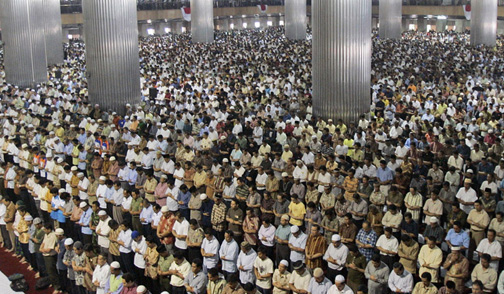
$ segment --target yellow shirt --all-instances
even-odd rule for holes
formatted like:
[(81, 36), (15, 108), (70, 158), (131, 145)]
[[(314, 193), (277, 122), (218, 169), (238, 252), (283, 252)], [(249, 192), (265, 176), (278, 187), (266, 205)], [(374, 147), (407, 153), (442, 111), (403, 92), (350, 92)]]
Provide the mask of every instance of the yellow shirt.
[(198, 188), (205, 184), (206, 178), (207, 176), (205, 171), (201, 171), (203, 172), (197, 172), (195, 173), (193, 179), (194, 183), (194, 187), (195, 185), (197, 189)]
[[(439, 279), (439, 268), (442, 262), (443, 255), (441, 250), (437, 246), (432, 249), (427, 245), (423, 245), (421, 249), (418, 258), (418, 260), (421, 266), (419, 270), (420, 277), (425, 271), (431, 274), (432, 280), (433, 283), (437, 283)], [(422, 266), (426, 263), (429, 267), (429, 268)], [(431, 267), (434, 268), (436, 269), (431, 269)]]
[[(289, 205), (289, 210), (292, 216), (296, 217), (297, 218), (303, 218), (306, 213), (305, 205), (301, 202), (297, 203), (291, 202)], [(290, 217), (290, 224), (294, 225), (299, 226), (303, 225), (303, 221)]]

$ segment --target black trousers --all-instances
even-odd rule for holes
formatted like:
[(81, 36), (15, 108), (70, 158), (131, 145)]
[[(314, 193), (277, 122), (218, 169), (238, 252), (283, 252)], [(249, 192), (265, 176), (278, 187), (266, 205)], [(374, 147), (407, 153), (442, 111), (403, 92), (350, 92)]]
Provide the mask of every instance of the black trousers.
[(44, 260), (47, 273), (55, 290), (60, 290), (61, 286), (59, 281), (58, 274), (56, 267), (57, 257), (56, 255), (52, 256), (44, 256), (43, 258)]

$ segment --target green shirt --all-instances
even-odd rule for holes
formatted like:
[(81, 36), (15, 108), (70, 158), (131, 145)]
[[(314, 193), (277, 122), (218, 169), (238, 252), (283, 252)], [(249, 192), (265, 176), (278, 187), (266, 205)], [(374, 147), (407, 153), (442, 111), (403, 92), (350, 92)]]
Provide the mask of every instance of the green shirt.
[[(365, 283), (366, 279), (364, 273), (357, 271), (359, 270), (349, 268), (348, 271), (348, 281), (352, 283), (357, 285)], [(360, 269), (365, 269), (367, 265), (365, 256), (361, 254), (357, 257), (355, 257), (351, 254), (348, 254), (347, 260), (347, 264), (349, 264), (353, 263)]]
[(163, 272), (164, 272), (168, 271), (174, 259), (172, 254), (166, 257), (162, 257), (161, 255), (159, 256), (158, 265), (159, 269)]
[(40, 247), (45, 235), (43, 228), (42, 228), (38, 230), (37, 229), (33, 237), (36, 239), (37, 239), (38, 242), (34, 242), (34, 246), (35, 252), (39, 252)]
[[(141, 211), (142, 198), (140, 197), (136, 198), (138, 199), (132, 199), (131, 206), (131, 212), (136, 212)], [(139, 215), (136, 215), (136, 217), (139, 217)]]

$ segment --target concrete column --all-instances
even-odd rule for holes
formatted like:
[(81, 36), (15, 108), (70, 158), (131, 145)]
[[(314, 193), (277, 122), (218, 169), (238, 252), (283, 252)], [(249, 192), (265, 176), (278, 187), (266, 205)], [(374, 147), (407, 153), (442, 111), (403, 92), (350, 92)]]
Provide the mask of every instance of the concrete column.
[(477, 1), (472, 1), (471, 26), (471, 31), (470, 42), (473, 46), (477, 45), (496, 46), (497, 22), (497, 0), (479, 0)]
[(66, 43), (70, 42), (69, 41), (68, 35), (70, 34), (70, 30), (68, 29), (62, 29), (62, 40)]
[(426, 32), (427, 30), (427, 23), (428, 23), (427, 19), (423, 18), (419, 18), (418, 20), (417, 18), (417, 31), (420, 32)]
[(293, 40), (301, 40), (306, 39), (307, 11), (307, 5), (306, 0), (286, 0), (285, 3), (285, 34), (288, 39)]
[(2, 0), (0, 8), (0, 16), (2, 27), (2, 40), (4, 44), (4, 63), (6, 78), (6, 82), (22, 87), (33, 87), (37, 84), (47, 81), (47, 64), (45, 48), (44, 27), (45, 17), (41, 17), (41, 13), (44, 9), (42, 0)]
[(193, 42), (204, 43), (209, 43), (214, 41), (213, 4), (213, 0), (191, 0), (191, 28), (192, 38)]
[(402, 31), (404, 32), (409, 31), (409, 25), (411, 22), (411, 20), (409, 19), (402, 19)]
[(136, 1), (126, 0), (87, 0), (82, 2), (84, 21), (86, 32), (86, 73), (90, 101), (94, 104), (99, 104), (105, 110), (111, 109), (124, 115), (126, 103), (135, 104), (140, 102), (140, 82), (137, 13)]
[(264, 16), (262, 17), (260, 17), (260, 21), (261, 29), (265, 29), (269, 26), (267, 26), (268, 17)]
[(64, 56), (63, 55), (63, 44), (62, 33), (61, 10), (61, 5), (60, 0), (42, 0), (44, 7), (44, 27), (46, 47), (47, 62), (49, 66), (50, 65), (62, 64)]
[(458, 19), (456, 20), (455, 21), (455, 31), (458, 32), (464, 32), (465, 30), (465, 20), (460, 19), (460, 20)]
[(365, 0), (340, 0), (336, 1), (318, 0), (313, 0), (312, 5), (313, 27), (313, 109), (315, 115), (327, 119), (342, 119), (347, 123), (356, 122), (360, 115), (370, 110), (371, 60), (372, 47), (371, 34), (371, 1)]
[(504, 21), (498, 21), (497, 23), (498, 25), (497, 30), (497, 34), (499, 35), (504, 34)]
[(374, 29), (378, 29), (378, 18), (372, 18), (372, 27), (373, 31)]
[(402, 16), (402, 0), (379, 0), (379, 24), (380, 22), (379, 31), (379, 35), (381, 39), (397, 39), (401, 38), (402, 34), (401, 24)]
[(447, 25), (448, 21), (445, 19), (437, 19), (436, 24), (436, 32), (442, 32), (446, 30)]

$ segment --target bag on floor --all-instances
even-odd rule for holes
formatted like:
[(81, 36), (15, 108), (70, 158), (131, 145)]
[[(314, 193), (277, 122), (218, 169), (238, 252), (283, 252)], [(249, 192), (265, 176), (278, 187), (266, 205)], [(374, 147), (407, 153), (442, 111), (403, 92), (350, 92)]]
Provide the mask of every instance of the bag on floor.
[(23, 274), (18, 274), (20, 273), (9, 276), (8, 278), (11, 282), (10, 286), (13, 291), (18, 292), (24, 292), (28, 291), (29, 287), (29, 286), (25, 279)]
[(37, 281), (35, 285), (35, 289), (38, 290), (42, 290), (46, 289), (50, 286), (51, 282), (49, 277), (43, 277), (38, 280)]

